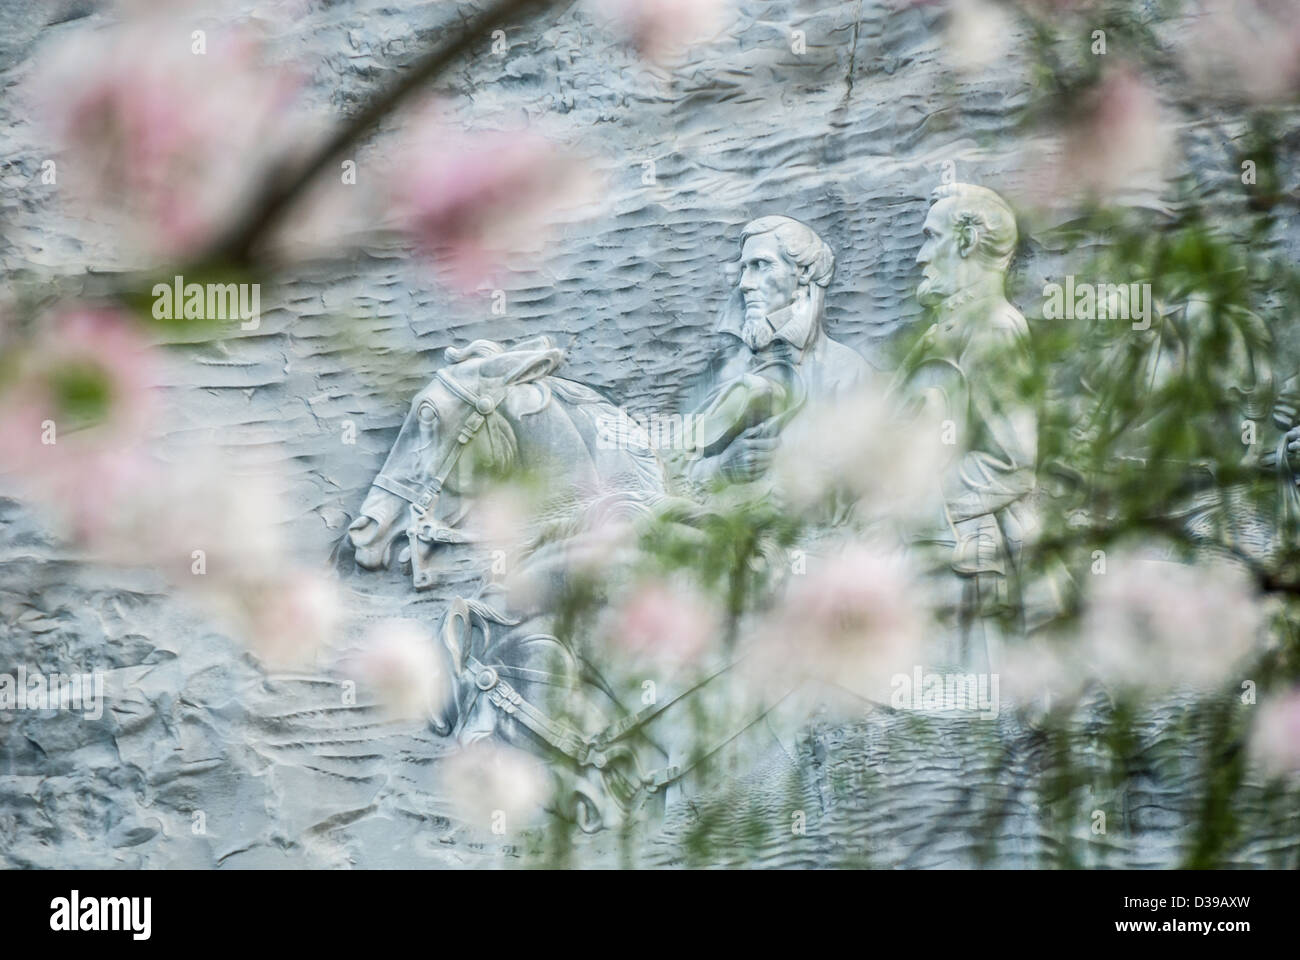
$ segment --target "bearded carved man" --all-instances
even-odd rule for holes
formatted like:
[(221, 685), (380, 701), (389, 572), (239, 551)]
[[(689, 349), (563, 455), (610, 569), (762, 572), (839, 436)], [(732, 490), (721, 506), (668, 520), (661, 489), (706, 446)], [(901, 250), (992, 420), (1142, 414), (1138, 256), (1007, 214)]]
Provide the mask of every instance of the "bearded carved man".
[(702, 482), (718, 477), (733, 482), (755, 481), (766, 471), (784, 425), (806, 404), (831, 398), (864, 379), (870, 368), (855, 351), (828, 337), (824, 330), (824, 299), (834, 271), (834, 253), (809, 226), (785, 216), (770, 216), (751, 221), (742, 231), (739, 279), (722, 310), (718, 331), (734, 341), (711, 364), (710, 389), (695, 414), (692, 447), (695, 458), (688, 467), (688, 476)]
[(919, 300), (934, 311), (935, 321), (905, 359), (891, 388), (907, 411), (925, 415), (923, 422), (944, 424), (953, 453), (939, 480), (943, 513), (933, 529), (916, 538), (919, 549), (937, 548), (957, 577), (958, 645), (950, 659), (969, 667), (996, 668), (1005, 623), (1019, 611), (1019, 563), (1022, 544), (1036, 522), (1029, 500), (1036, 483), (1037, 424), (1034, 409), (1019, 397), (1029, 369), (1028, 328), (1024, 317), (1004, 296), (1004, 276), (1014, 254), (1018, 236), (1013, 212), (995, 192), (982, 187), (956, 183), (937, 188), (924, 227), (925, 239), (916, 259), (924, 274), (916, 292)]

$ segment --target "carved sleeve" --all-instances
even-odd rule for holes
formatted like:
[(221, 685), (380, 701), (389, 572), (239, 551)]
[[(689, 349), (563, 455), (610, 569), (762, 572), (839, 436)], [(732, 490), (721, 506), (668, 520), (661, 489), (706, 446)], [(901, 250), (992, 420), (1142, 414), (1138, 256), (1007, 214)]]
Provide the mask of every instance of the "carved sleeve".
[(945, 495), (953, 521), (958, 521), (1000, 510), (1034, 489), (1037, 451), (1037, 418), (1032, 402), (1025, 397), (1030, 363), (1025, 336), (1012, 327), (1000, 327), (982, 333), (966, 352), (962, 363), (967, 379), (967, 405), (964, 433), (958, 440), (964, 450), (955, 468), (945, 479)]

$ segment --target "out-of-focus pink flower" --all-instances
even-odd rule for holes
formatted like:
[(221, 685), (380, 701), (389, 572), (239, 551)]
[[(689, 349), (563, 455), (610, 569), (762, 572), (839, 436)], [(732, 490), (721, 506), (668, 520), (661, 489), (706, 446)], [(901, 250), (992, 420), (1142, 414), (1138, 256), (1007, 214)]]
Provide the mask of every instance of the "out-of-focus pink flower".
[(1268, 2), (1264, 0), (1210, 0), (1205, 11), (1195, 22), (1191, 42), (1182, 50), (1185, 69), (1212, 93), (1219, 94), (1226, 90), (1239, 93), (1256, 102), (1270, 102), (1289, 97), (1300, 90), (1300, 8), (1291, 2)]
[(511, 553), (521, 549), (531, 539), (536, 505), (526, 491), (517, 485), (505, 483), (496, 485), (479, 497), (473, 511), (466, 519), (467, 531), (489, 548), (501, 550)]
[(1282, 775), (1300, 771), (1300, 688), (1266, 701), (1260, 705), (1251, 742), (1252, 754), (1268, 773)]
[(1013, 27), (1008, 12), (991, 0), (951, 0), (945, 36), (945, 53), (956, 68), (965, 71), (975, 71), (1004, 57)]
[(156, 570), (225, 622), (265, 661), (278, 666), (302, 661), (329, 638), (337, 624), (339, 608), (332, 580), (293, 567), (280, 532), (286, 516), (273, 476), (255, 471), (240, 472), (231, 452), (209, 447), (167, 447), (150, 436), (161, 411), (162, 362), (129, 318), (114, 311), (69, 307), (45, 319), (29, 342), (18, 342), (10, 330), (0, 373), (0, 473), (16, 494), (45, 509), (97, 563)]
[(887, 517), (900, 522), (927, 520), (941, 509), (939, 478), (957, 448), (943, 443), (941, 424), (926, 415), (910, 420), (901, 416), (896, 404), (874, 385), (867, 385), (797, 416), (786, 429), (772, 466), (778, 489), (798, 510), (812, 509), (836, 496), (848, 503), (856, 503), (862, 516), (867, 519)]
[(1169, 147), (1177, 135), (1165, 117), (1155, 92), (1130, 65), (1112, 66), (1080, 104), (1080, 109), (1060, 135), (1028, 143), (1024, 149), (1025, 184), (1018, 192), (1018, 202), (1029, 208), (1051, 208), (1089, 202), (1117, 203), (1163, 209)]
[(145, 469), (141, 448), (156, 411), (157, 365), (150, 349), (128, 317), (114, 311), (72, 307), (46, 318), (31, 343), (8, 345), (7, 369), (0, 373), (0, 472), (12, 475), (26, 495), (59, 510), (79, 536), (93, 536), (116, 499), (135, 487)]
[(913, 571), (896, 552), (869, 542), (854, 542), (837, 554), (808, 559), (807, 573), (790, 578), (787, 592), (775, 611), (758, 625), (757, 666), (760, 681), (779, 696), (801, 677), (809, 676), (844, 687), (860, 696), (888, 702), (892, 678), (925, 663), (923, 648), (929, 617), (922, 588)]
[(404, 720), (426, 720), (443, 707), (443, 700), (449, 687), (444, 676), (445, 670), (437, 653), (434, 638), (428, 629), (414, 620), (384, 620), (367, 628), (361, 648), (352, 662), (364, 686), (377, 694), (385, 708), (394, 718)]
[(534, 820), (540, 813), (548, 798), (548, 777), (539, 760), (515, 749), (480, 740), (439, 762), (440, 781), (446, 788), (454, 815), (479, 831), (488, 831), (501, 836), (511, 836)]
[(342, 612), (336, 581), (318, 572), (291, 568), (283, 573), (251, 584), (245, 593), (243, 635), (251, 649), (266, 665), (283, 668), (308, 664), (312, 655), (330, 642), (339, 626)]
[(687, 584), (673, 584), (661, 579), (647, 579), (634, 584), (614, 611), (608, 630), (612, 640), (630, 654), (666, 664), (683, 664), (693, 662), (703, 654), (710, 643), (721, 635), (721, 618), (716, 605)]
[(122, 486), (104, 508), (85, 544), (98, 562), (157, 570), (272, 668), (303, 666), (332, 641), (340, 622), (342, 610), (336, 580), (295, 562), (283, 535), (288, 512), (279, 491), (285, 480), (257, 465), (243, 463), (227, 449), (204, 446), (167, 447), (159, 443), (141, 450), (140, 466), (130, 486)]
[(1059, 192), (1065, 194), (1079, 192), (1100, 197), (1110, 197), (1135, 189), (1149, 188), (1160, 178), (1172, 132), (1162, 121), (1160, 105), (1152, 88), (1131, 68), (1119, 67), (1107, 73), (1092, 93), (1081, 120), (1067, 132)]
[(583, 531), (574, 536), (566, 548), (568, 569), (570, 573), (580, 577), (608, 579), (613, 571), (625, 568), (635, 557), (639, 534), (636, 522), (630, 517), (614, 515), (590, 517)]
[(1139, 690), (1163, 690), (1182, 685), (1215, 688), (1233, 680), (1233, 669), (1263, 641), (1264, 608), (1250, 579), (1242, 570), (1224, 563), (1185, 564), (1145, 558), (1131, 552), (1116, 552), (1108, 559), (1105, 573), (1091, 577), (1077, 647), (1074, 675), (1096, 677), (1115, 686)]
[(474, 289), (507, 257), (536, 246), (550, 214), (581, 203), (590, 195), (590, 182), (581, 163), (540, 136), (529, 132), (465, 133), (431, 116), (418, 121), (397, 151), (404, 159), (391, 177), (394, 189), (390, 215), (442, 269), (450, 282), (465, 291)]
[(300, 83), (286, 71), (265, 66), (257, 37), (247, 28), (216, 29), (161, 12), (102, 30), (75, 30), (38, 72), (33, 97), (58, 146), (59, 184), (93, 216), (105, 216), (151, 254), (178, 258), (200, 247), (262, 173), (262, 165), (273, 146), (293, 143), (302, 133), (292, 131), (286, 117)]
[(661, 62), (679, 55), (686, 47), (714, 36), (725, 24), (732, 0), (590, 0), (598, 15), (613, 22), (629, 39), (641, 55), (648, 59)]

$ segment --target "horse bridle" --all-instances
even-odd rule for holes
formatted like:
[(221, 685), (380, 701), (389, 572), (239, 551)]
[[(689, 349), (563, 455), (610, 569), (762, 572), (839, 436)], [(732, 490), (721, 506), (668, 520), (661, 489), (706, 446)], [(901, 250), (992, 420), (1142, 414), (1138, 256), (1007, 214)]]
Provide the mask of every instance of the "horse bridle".
[[(611, 795), (625, 812), (635, 808), (639, 799), (652, 795), (681, 780), (694, 769), (763, 719), (793, 693), (793, 688), (753, 716), (745, 718), (738, 729), (731, 731), (712, 747), (696, 754), (686, 764), (670, 764), (647, 772), (642, 766), (636, 751), (630, 744), (621, 741), (640, 730), (671, 707), (733, 669), (744, 656), (728, 664), (662, 704), (649, 706), (625, 716), (591, 736), (582, 735), (563, 722), (555, 720), (527, 700), (506, 680), (506, 676), (545, 683), (566, 684), (568, 679), (543, 671), (503, 664), (488, 666), (469, 653), (465, 660), (465, 668), (474, 680), (474, 694), (464, 710), (469, 711), (479, 695), (486, 695), (492, 706), (508, 717), (514, 718), (541, 740), (582, 767), (592, 767), (602, 774)], [(614, 762), (620, 759), (629, 760), (633, 777), (626, 776)]]
[(459, 428), (455, 443), (448, 447), (441, 462), (428, 481), (417, 487), (401, 482), (381, 472), (373, 481), (373, 485), (406, 501), (410, 504), (411, 523), (407, 530), (414, 584), (418, 589), (432, 584), (432, 572), (422, 566), (420, 543), (449, 542), (464, 542), (467, 538), (434, 520), (433, 513), (448, 477), (456, 466), (463, 452), (499, 405), (502, 398), (478, 395), (442, 370), (438, 370), (435, 377), (469, 406), (469, 412)]
[[(613, 798), (625, 812), (633, 808), (641, 797), (655, 794), (679, 780), (777, 707), (789, 693), (747, 720), (715, 746), (692, 757), (689, 763), (668, 765), (647, 771), (641, 764), (635, 749), (625, 741), (670, 708), (735, 668), (743, 655), (661, 704), (653, 704), (626, 715), (593, 734), (585, 736), (564, 721), (548, 715), (520, 693), (509, 679), (544, 683), (567, 687), (573, 682), (570, 676), (508, 664), (487, 664), (466, 651), (463, 670), (474, 683), (470, 699), (460, 709), (467, 714), (481, 695), (499, 712), (514, 719), (551, 748), (570, 759), (580, 768), (590, 767), (602, 774)], [(468, 610), (452, 608), (451, 621), (462, 621), (466, 629), (472, 631)], [(629, 760), (631, 778), (618, 768), (617, 760)], [(558, 638), (548, 634), (535, 634), (525, 639), (545, 639), (559, 643)], [(493, 616), (500, 622), (515, 626), (519, 621)]]

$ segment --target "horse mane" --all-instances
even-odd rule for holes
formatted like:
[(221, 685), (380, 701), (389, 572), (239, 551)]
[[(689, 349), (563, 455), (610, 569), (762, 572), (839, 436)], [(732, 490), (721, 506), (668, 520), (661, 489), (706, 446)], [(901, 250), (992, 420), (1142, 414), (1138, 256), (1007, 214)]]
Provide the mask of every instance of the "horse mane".
[(587, 385), (556, 376), (552, 374), (549, 378), (551, 386), (554, 392), (570, 403), (577, 405), (596, 403), (612, 405), (609, 400)]
[(469, 359), (498, 355), (506, 352), (504, 347), (497, 342), (485, 339), (477, 339), (462, 349), (450, 346), (445, 349), (445, 356), (450, 364), (457, 364)]

